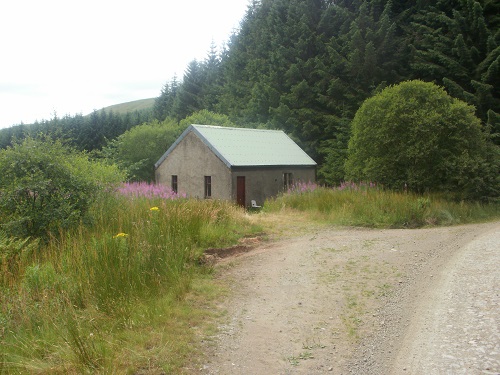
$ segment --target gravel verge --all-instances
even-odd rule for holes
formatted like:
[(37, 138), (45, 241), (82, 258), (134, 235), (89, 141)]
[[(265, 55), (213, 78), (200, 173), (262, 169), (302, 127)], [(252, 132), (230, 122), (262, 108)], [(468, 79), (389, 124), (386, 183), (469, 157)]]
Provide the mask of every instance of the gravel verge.
[[(294, 236), (291, 232), (287, 239), (261, 243), (250, 252), (242, 252), (219, 261), (216, 267), (218, 278), (229, 290), (229, 296), (217, 307), (223, 318), (219, 321), (216, 335), (204, 338), (204, 357), (188, 372), (202, 374), (368, 374), (432, 373), (415, 368), (414, 363), (428, 363), (427, 354), (417, 354), (409, 343), (420, 342), (426, 349), (428, 334), (414, 336), (416, 332), (427, 332), (435, 330), (430, 325), (423, 331), (417, 328), (424, 310), (441, 316), (443, 326), (450, 319), (457, 319), (450, 314), (458, 300), (469, 299), (472, 292), (485, 296), (485, 290), (466, 291), (462, 285), (458, 289), (467, 294), (452, 298), (457, 293), (449, 288), (459, 284), (448, 275), (487, 274), (498, 265), (498, 246), (490, 251), (487, 259), (473, 271), (469, 264), (476, 264), (473, 254), (480, 251), (483, 239), (497, 245), (499, 223), (484, 224), (413, 230), (384, 230), (349, 228), (323, 228), (309, 231), (306, 235)], [(486, 347), (488, 360), (482, 361), (481, 370), (495, 373), (498, 359), (498, 295), (487, 303), (473, 304), (472, 312), (491, 308), (492, 313), (482, 312), (484, 320), (483, 338), (488, 331), (493, 344)], [(468, 283), (498, 285), (498, 274), (490, 279), (469, 279)], [(442, 344), (436, 340), (434, 364), (442, 353), (439, 349)], [(444, 295), (449, 302), (447, 306), (436, 303)], [(463, 324), (451, 324), (457, 329)], [(460, 261), (467, 254), (467, 262)], [(462, 372), (434, 372), (448, 374)], [(438, 321), (433, 317), (426, 322)], [(479, 325), (473, 321), (469, 327)], [(463, 367), (472, 366), (464, 362)]]

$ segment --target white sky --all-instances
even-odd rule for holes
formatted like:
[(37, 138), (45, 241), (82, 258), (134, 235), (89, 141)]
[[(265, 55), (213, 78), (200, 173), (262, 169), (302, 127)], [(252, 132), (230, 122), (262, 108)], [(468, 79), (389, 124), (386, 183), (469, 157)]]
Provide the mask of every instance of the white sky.
[(55, 111), (59, 117), (81, 113), (85, 115), (96, 109), (119, 103), (158, 96), (164, 84), (176, 75), (181, 80), (188, 63), (194, 59), (203, 60), (207, 55), (213, 40), (218, 48), (227, 41), (232, 31), (237, 28), (246, 11), (249, 0), (19, 0), (7, 0), (0, 3), (0, 128), (52, 118)]

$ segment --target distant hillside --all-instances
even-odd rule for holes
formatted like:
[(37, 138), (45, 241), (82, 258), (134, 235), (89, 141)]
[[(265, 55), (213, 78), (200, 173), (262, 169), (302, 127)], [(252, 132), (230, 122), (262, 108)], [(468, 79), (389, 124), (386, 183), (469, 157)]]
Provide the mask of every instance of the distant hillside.
[(156, 98), (145, 99), (137, 100), (119, 104), (112, 105), (101, 109), (107, 112), (113, 111), (116, 114), (125, 114), (129, 112), (139, 111), (146, 109), (152, 109)]
[(106, 145), (108, 141), (114, 139), (125, 132), (135, 126), (152, 120), (152, 116), (155, 99), (151, 98), (122, 103), (110, 106), (94, 111), (87, 115), (80, 114), (73, 116), (65, 116), (61, 118), (55, 117), (49, 120), (38, 121), (33, 124), (26, 124), (16, 125), (9, 128), (0, 129), (0, 150), (11, 145), (14, 139), (21, 140), (30, 135), (39, 135), (43, 134), (56, 135), (58, 138), (67, 140), (72, 145), (78, 149), (90, 151), (101, 148)]

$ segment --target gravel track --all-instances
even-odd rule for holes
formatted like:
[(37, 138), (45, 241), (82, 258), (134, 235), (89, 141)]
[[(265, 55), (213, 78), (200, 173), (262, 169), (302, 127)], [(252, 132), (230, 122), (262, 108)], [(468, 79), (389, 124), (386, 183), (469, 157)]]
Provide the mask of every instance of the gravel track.
[(483, 235), (462, 248), (443, 270), (442, 276), (433, 289), (428, 292), (426, 296), (428, 303), (420, 308), (412, 321), (412, 325), (402, 344), (402, 348), (392, 368), (391, 374), (407, 373), (412, 374), (500, 374), (500, 333), (499, 329), (500, 305), (500, 228)]
[(411, 230), (382, 230), (347, 228), (318, 229), (299, 236), (290, 235), (287, 239), (262, 243), (250, 252), (227, 258), (216, 266), (218, 277), (230, 290), (229, 297), (220, 303), (219, 310), (226, 312), (219, 324), (218, 334), (205, 340), (205, 357), (192, 373), (213, 375), (303, 374), (499, 374), (499, 300), (500, 222), (452, 227)]

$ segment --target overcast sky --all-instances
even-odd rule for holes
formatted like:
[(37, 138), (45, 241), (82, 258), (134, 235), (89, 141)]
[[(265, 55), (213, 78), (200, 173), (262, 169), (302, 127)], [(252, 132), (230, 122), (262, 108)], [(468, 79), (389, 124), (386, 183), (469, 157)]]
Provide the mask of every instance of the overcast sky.
[(55, 111), (59, 117), (81, 113), (85, 115), (96, 109), (119, 103), (158, 96), (163, 85), (176, 75), (180, 80), (188, 63), (194, 59), (202, 60), (206, 57), (213, 39), (218, 48), (227, 41), (232, 31), (237, 28), (247, 9), (248, 0), (72, 0), (5, 0), (0, 5), (0, 128), (22, 123), (28, 123), (53, 117)]

